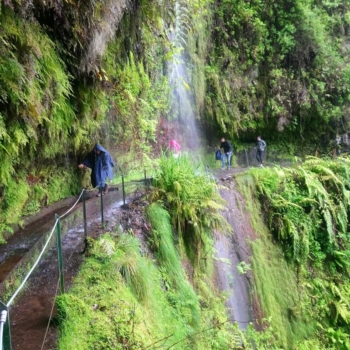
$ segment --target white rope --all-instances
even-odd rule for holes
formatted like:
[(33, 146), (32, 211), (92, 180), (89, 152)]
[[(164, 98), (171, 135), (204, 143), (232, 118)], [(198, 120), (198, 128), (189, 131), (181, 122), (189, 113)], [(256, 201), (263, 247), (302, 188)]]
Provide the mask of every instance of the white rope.
[(6, 321), (7, 317), (7, 312), (8, 311), (5, 310), (1, 311), (0, 322), (0, 350), (4, 349), (3, 348), (3, 337), (4, 325)]
[(54, 225), (45, 244), (38, 257), (34, 264), (26, 276), (23, 280), (21, 284), (15, 292), (11, 298), (6, 305), (8, 308), (12, 303), (13, 301), (21, 290), (32, 273), (36, 267), (40, 260), (49, 243), (56, 228), (58, 221), (70, 213), (78, 203), (80, 200), (85, 190), (86, 189), (83, 189), (74, 205), (65, 213), (60, 216), (56, 220)]
[(6, 305), (8, 307), (10, 306), (18, 294), (21, 290), (32, 273), (36, 267), (39, 262), (51, 239), (56, 227), (59, 220), (60, 219), (56, 219), (55, 223), (49, 236), (43, 248), (34, 264), (26, 276), (23, 280), (21, 284), (10, 299)]
[[(70, 213), (78, 203), (80, 200), (85, 190), (86, 189), (83, 189), (74, 205), (66, 212), (57, 218), (53, 227), (46, 242), (37, 259), (32, 267), (23, 280), (21, 284), (12, 296), (6, 305), (8, 307), (10, 306), (21, 290), (34, 270), (38, 264), (46, 249), (49, 243), (56, 228), (58, 221)], [(97, 188), (100, 184), (96, 187)]]
[(80, 194), (77, 200), (73, 206), (66, 212), (60, 216), (58, 217), (61, 219), (63, 218), (71, 212), (79, 202), (85, 189), (83, 189)]
[[(57, 297), (59, 284), (59, 279), (58, 279), (56, 287), (56, 291), (54, 297), (53, 296), (53, 301), (51, 310), (50, 315), (47, 326), (41, 349), (42, 350), (44, 349), (46, 339), (49, 329), (52, 318), (53, 313), (55, 305), (55, 301)], [(73, 255), (76, 250), (77, 246), (76, 246), (71, 253), (66, 263), (68, 263), (71, 259)]]

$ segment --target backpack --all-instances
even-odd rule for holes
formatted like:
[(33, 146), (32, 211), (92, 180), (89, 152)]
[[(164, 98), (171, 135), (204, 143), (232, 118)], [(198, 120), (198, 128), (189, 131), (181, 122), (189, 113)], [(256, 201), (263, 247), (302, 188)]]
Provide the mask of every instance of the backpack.
[(216, 152), (216, 157), (215, 155), (216, 160), (222, 160), (222, 154), (220, 149), (219, 148)]

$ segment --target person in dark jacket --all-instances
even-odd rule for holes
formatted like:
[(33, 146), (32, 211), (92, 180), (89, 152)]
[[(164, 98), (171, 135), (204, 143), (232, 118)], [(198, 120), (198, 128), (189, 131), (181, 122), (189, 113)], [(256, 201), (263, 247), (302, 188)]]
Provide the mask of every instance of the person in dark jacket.
[(99, 187), (103, 188), (103, 194), (106, 194), (108, 191), (108, 186), (106, 183), (107, 177), (111, 180), (113, 177), (113, 169), (112, 169), (115, 165), (113, 160), (108, 151), (103, 147), (99, 144), (96, 144), (91, 152), (88, 153), (88, 154), (81, 164), (78, 165), (79, 168), (89, 167), (92, 170), (91, 175), (91, 182), (93, 187)]
[(257, 139), (256, 150), (257, 148), (256, 157), (256, 158), (258, 162), (258, 166), (260, 167), (264, 166), (263, 165), (264, 152), (266, 145), (265, 141), (261, 139), (261, 136), (258, 136)]
[(222, 169), (224, 169), (227, 161), (227, 169), (230, 169), (230, 162), (232, 154), (232, 147), (231, 143), (223, 138), (221, 138), (221, 139), (220, 149), (224, 150), (223, 151), (222, 158)]

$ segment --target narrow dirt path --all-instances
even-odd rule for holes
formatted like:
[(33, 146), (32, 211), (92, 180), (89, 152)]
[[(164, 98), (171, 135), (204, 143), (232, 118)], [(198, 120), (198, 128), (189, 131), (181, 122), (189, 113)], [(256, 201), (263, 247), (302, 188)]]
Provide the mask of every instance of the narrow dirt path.
[[(57, 344), (57, 330), (54, 324), (50, 321), (50, 316), (56, 315), (53, 307), (54, 299), (57, 292), (58, 276), (57, 250), (55, 244), (45, 255), (28, 281), (25, 289), (15, 301), (14, 305), (10, 307), (10, 317), (12, 344), (13, 349), (30, 350), (55, 349)], [(64, 266), (65, 290), (69, 288), (84, 259), (83, 251), (85, 239), (82, 216), (82, 206), (80, 203), (72, 215), (61, 221), (63, 238), (62, 242)], [(88, 235), (95, 238), (100, 234), (117, 224), (118, 217), (117, 213), (122, 203), (120, 193), (116, 191), (107, 194), (104, 198), (104, 215), (105, 229), (101, 228), (101, 220), (100, 201), (96, 197), (87, 201)], [(51, 220), (44, 218), (32, 224), (31, 228), (36, 231), (35, 236), (39, 231), (43, 234), (41, 224), (47, 228), (53, 228), (54, 220), (51, 214)]]
[(216, 264), (218, 277), (218, 285), (221, 290), (230, 293), (226, 304), (232, 321), (238, 323), (240, 329), (246, 328), (249, 323), (256, 319), (250, 292), (250, 282), (253, 277), (251, 270), (241, 275), (237, 267), (239, 263), (244, 262), (249, 265), (249, 259), (252, 253), (247, 240), (253, 240), (255, 235), (250, 222), (250, 215), (246, 212), (244, 199), (236, 188), (234, 179), (231, 175), (247, 170), (242, 168), (238, 168), (230, 170), (222, 170), (217, 172), (215, 176), (220, 186), (220, 194), (227, 202), (227, 210), (222, 213), (232, 228), (233, 234), (218, 232), (215, 233)]

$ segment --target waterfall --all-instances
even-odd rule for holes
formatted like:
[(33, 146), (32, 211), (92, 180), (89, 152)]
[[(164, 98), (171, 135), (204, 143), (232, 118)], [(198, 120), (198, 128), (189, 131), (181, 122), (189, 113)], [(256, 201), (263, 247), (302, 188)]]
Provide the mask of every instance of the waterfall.
[(200, 140), (195, 113), (193, 108), (194, 102), (193, 89), (191, 88), (190, 75), (191, 62), (187, 50), (187, 35), (190, 29), (190, 16), (188, 13), (188, 6), (185, 1), (176, 0), (174, 11), (175, 17), (173, 25), (169, 31), (168, 37), (170, 41), (172, 49), (174, 53), (170, 62), (168, 72), (168, 76), (171, 88), (172, 108), (172, 116), (178, 121), (178, 128), (173, 130), (169, 137), (178, 140), (183, 147), (192, 150), (198, 149), (200, 144)]

